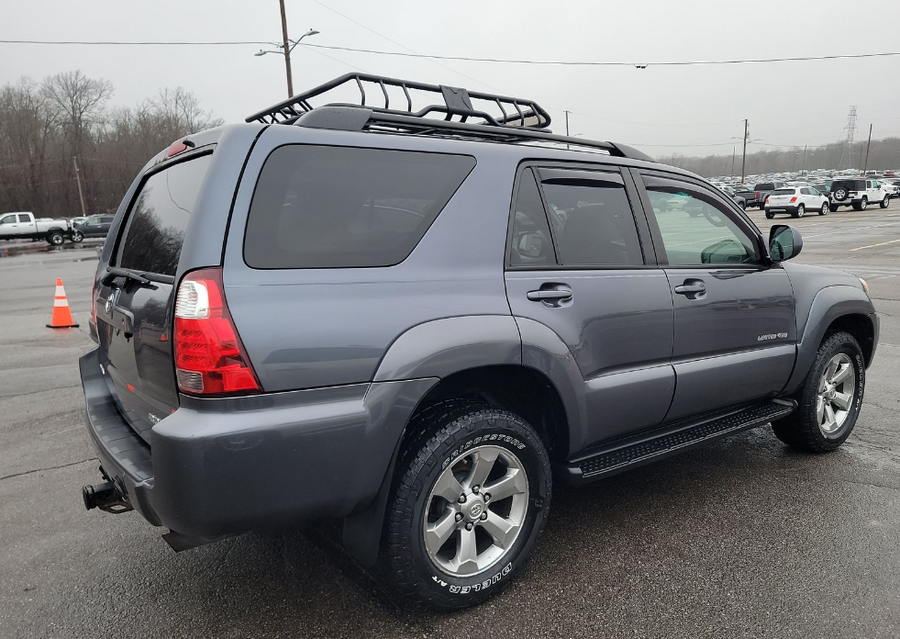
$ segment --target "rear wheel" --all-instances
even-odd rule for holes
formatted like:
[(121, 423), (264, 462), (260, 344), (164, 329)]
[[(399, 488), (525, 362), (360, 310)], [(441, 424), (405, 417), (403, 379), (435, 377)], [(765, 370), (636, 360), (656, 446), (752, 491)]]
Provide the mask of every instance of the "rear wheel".
[(766, 219), (772, 219), (775, 217), (775, 213), (773, 211), (767, 210), (765, 212)]
[(410, 442), (401, 457), (398, 478), (388, 506), (384, 571), (393, 590), (410, 606), (455, 609), (476, 605), (502, 589), (527, 560), (544, 525), (550, 504), (551, 482), (549, 458), (544, 445), (530, 425), (516, 415), (482, 403), (464, 400), (454, 400), (433, 405), (416, 417), (410, 428), (422, 428), (421, 434)]
[(798, 218), (802, 218), (805, 214), (805, 205), (801, 204), (797, 207), (797, 208), (793, 215), (793, 217)]
[(886, 195), (882, 201), (880, 202), (880, 206), (883, 210), (884, 209), (888, 208), (890, 201), (890, 197)]
[(854, 427), (862, 405), (865, 383), (865, 364), (859, 344), (851, 334), (841, 331), (828, 336), (820, 346), (815, 360), (797, 397), (798, 408), (792, 415), (773, 423), (773, 430), (780, 440), (794, 448), (810, 452), (825, 452), (837, 449), (847, 438)]
[(829, 207), (831, 212), (837, 212), (839, 208), (837, 205), (831, 204)]
[(58, 246), (63, 244), (65, 239), (61, 232), (57, 231), (53, 231), (47, 235), (46, 239), (49, 244), (54, 246)]
[(819, 212), (819, 215), (824, 216), (829, 212), (829, 206), (827, 203), (823, 203)]

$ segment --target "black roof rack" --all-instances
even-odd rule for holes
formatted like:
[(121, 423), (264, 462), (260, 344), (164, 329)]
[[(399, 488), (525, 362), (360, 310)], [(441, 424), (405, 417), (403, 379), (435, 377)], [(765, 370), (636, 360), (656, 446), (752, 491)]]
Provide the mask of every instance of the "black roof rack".
[[(441, 133), (507, 141), (534, 140), (602, 150), (615, 156), (652, 161), (646, 154), (624, 145), (553, 134), (548, 128), (551, 120), (549, 113), (534, 101), (471, 91), (462, 88), (426, 84), (367, 74), (350, 73), (295, 96), (248, 117), (245, 121), (266, 124), (296, 124), (304, 127), (349, 130), (383, 130), (412, 133)], [(329, 103), (315, 107), (310, 101), (333, 92), (346, 93), (347, 88), (359, 90), (359, 101), (355, 103)], [(418, 98), (420, 94), (441, 96), (444, 104), (428, 104), (414, 111), (413, 94)], [(367, 103), (366, 85), (377, 96), (380, 106)], [(394, 93), (395, 105), (400, 99), (402, 108), (391, 108), (391, 93)], [(473, 123), (468, 118), (478, 118)]]

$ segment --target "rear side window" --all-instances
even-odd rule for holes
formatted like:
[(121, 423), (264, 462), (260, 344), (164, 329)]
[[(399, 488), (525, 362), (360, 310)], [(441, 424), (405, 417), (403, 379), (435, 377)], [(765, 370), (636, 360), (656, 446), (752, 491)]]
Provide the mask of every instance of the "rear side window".
[[(184, 234), (193, 211), (199, 190), (209, 166), (211, 155), (205, 155), (198, 158), (178, 163), (151, 175), (144, 182), (132, 206), (122, 240), (119, 266), (137, 271), (171, 276), (175, 275), (184, 239)], [(100, 223), (100, 218), (93, 218), (87, 222)]]
[(251, 204), (244, 243), (244, 259), (253, 268), (278, 269), (392, 266), (406, 259), (475, 165), (475, 159), (469, 156), (359, 148), (287, 145), (273, 151), (262, 169)]
[(565, 266), (642, 265), (643, 260), (634, 220), (624, 186), (616, 176), (610, 176), (609, 182), (600, 178), (576, 184), (543, 182), (542, 186), (547, 205), (552, 230), (556, 237), (559, 262)]

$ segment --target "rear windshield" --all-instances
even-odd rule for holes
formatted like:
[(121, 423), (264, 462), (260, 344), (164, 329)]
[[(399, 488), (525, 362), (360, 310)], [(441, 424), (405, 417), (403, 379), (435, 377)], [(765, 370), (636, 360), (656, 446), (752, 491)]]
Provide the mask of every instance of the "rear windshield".
[(771, 195), (795, 195), (795, 189), (791, 188), (786, 188), (784, 189), (778, 189), (772, 192)]
[(844, 187), (850, 190), (865, 190), (865, 181), (861, 180), (840, 180), (832, 182), (832, 192), (840, 187)]
[(253, 268), (281, 269), (390, 266), (405, 260), (475, 165), (474, 158), (467, 156), (359, 148), (288, 145), (276, 149), (267, 159), (257, 184), (249, 214), (244, 246), (245, 262)]
[(756, 190), (771, 190), (775, 188), (775, 184), (773, 183), (759, 183), (761, 184), (756, 184), (755, 189)]
[(194, 208), (199, 190), (208, 168), (211, 155), (205, 155), (198, 158), (178, 163), (147, 178), (134, 202), (121, 243), (119, 266), (141, 272), (169, 275), (175, 275), (184, 239), (184, 234)]

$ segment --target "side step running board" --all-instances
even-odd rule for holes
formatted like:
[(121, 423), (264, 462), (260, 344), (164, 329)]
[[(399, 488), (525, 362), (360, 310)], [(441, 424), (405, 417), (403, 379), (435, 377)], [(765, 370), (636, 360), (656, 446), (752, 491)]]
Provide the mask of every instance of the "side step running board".
[(630, 439), (616, 442), (586, 457), (573, 461), (559, 469), (570, 483), (581, 483), (626, 470), (688, 449), (706, 442), (726, 435), (764, 425), (772, 421), (786, 416), (793, 412), (797, 405), (795, 401), (776, 399), (766, 403), (754, 406), (724, 415), (715, 416), (688, 424), (674, 425), (662, 432), (646, 433)]

